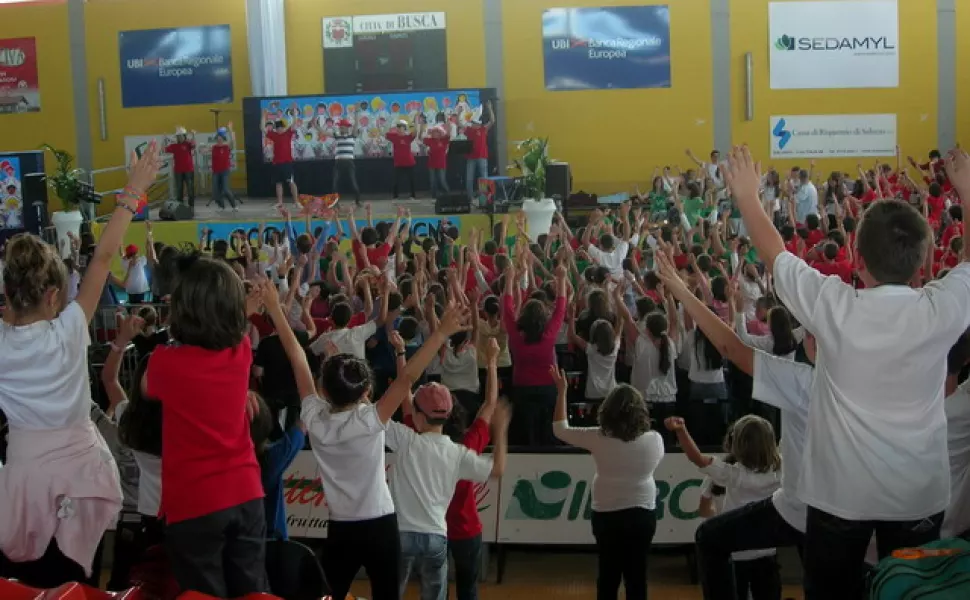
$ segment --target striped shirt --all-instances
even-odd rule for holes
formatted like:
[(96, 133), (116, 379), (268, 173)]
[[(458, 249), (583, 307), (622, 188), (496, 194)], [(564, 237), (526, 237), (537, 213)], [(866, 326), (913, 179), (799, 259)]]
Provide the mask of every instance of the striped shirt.
[(346, 136), (338, 134), (334, 136), (336, 143), (336, 153), (335, 158), (344, 160), (347, 159), (355, 159), (356, 139), (353, 135), (349, 135)]

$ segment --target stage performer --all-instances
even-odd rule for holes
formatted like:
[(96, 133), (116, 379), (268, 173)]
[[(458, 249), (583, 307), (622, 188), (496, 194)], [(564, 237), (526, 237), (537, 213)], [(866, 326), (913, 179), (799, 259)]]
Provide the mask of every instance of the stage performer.
[(392, 193), (395, 200), (399, 199), (399, 185), (402, 177), (406, 177), (410, 187), (410, 199), (414, 200), (416, 196), (414, 174), (415, 160), (412, 145), (417, 136), (410, 131), (408, 122), (404, 120), (397, 121), (395, 131), (389, 131), (385, 136), (387, 140), (391, 142), (393, 150), (394, 180)]
[[(355, 111), (353, 122), (343, 118), (338, 124), (338, 130), (333, 137), (336, 141), (336, 149), (333, 175), (332, 194), (340, 194), (340, 181), (343, 176), (348, 178), (355, 196), (355, 200), (357, 207), (361, 204), (359, 187), (356, 176), (355, 158), (357, 142), (360, 132)], [(315, 123), (315, 127), (320, 131), (319, 125)]]
[(451, 193), (447, 181), (447, 158), (450, 141), (450, 137), (443, 125), (437, 125), (427, 130), (427, 134), (422, 137), (422, 142), (428, 149), (428, 166), (430, 177), (432, 199), (437, 199), (441, 191), (446, 194)]
[(474, 199), (478, 179), (488, 177), (488, 135), (495, 123), (495, 117), (493, 105), (489, 100), (487, 106), (489, 121), (484, 125), (480, 117), (473, 118), (470, 124), (463, 129), (463, 133), (472, 144), (472, 150), (468, 156), (466, 170), (466, 188), (470, 201)]
[(166, 136), (164, 152), (171, 154), (173, 158), (174, 185), (177, 191), (177, 198), (179, 203), (183, 203), (183, 192), (187, 187), (188, 205), (194, 208), (195, 194), (195, 175), (194, 152), (196, 146), (195, 139), (195, 131), (187, 132), (185, 128), (180, 126), (176, 128), (176, 137), (174, 143)]
[(298, 189), (294, 179), (293, 156), (293, 141), (296, 135), (292, 125), (286, 125), (283, 120), (277, 120), (274, 125), (274, 129), (266, 134), (266, 138), (273, 144), (273, 168), (277, 200), (277, 207), (283, 207), (283, 185), (287, 183), (294, 201), (294, 206), (299, 208), (298, 197), (299, 199)]

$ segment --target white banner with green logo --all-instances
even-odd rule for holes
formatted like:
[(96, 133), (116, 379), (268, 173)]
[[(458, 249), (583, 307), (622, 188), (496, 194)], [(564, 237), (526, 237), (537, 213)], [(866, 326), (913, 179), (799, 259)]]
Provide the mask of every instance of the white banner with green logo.
[[(592, 457), (587, 454), (510, 454), (504, 477), (476, 486), (476, 499), (483, 528), (483, 541), (523, 544), (594, 544), (590, 526), (591, 506), (591, 490), (594, 468)], [(655, 473), (658, 493), (656, 510), (658, 523), (654, 544), (691, 544), (700, 519), (697, 513), (702, 475), (682, 454), (667, 454)], [(329, 515), (316, 460), (309, 450), (299, 454), (284, 475), (284, 497), (289, 535), (294, 538), (326, 538)], [(393, 469), (394, 453), (387, 455), (387, 470)]]

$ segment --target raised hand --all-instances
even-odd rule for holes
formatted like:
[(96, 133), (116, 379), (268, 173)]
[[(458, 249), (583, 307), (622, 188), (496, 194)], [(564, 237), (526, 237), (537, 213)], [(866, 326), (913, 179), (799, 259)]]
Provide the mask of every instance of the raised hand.
[(550, 374), (553, 379), (559, 393), (561, 394), (568, 388), (568, 380), (564, 370), (560, 369), (555, 365), (551, 365), (549, 369)]
[(674, 416), (675, 417), (668, 417), (664, 423), (666, 428), (670, 431), (674, 432), (686, 430), (685, 422), (683, 418)]
[(144, 320), (138, 316), (132, 315), (126, 315), (120, 314), (118, 338), (126, 344), (136, 336), (141, 333), (144, 327)]
[(399, 332), (395, 330), (390, 333), (389, 337), (389, 341), (391, 345), (397, 353), (401, 353), (405, 351), (406, 344)]
[(159, 157), (159, 150), (157, 142), (153, 140), (149, 143), (147, 148), (140, 158), (133, 152), (131, 159), (128, 177), (128, 186), (134, 191), (139, 194), (144, 194), (155, 180), (158, 172), (161, 167), (161, 161)]
[(489, 338), (489, 341), (485, 349), (485, 354), (486, 364), (496, 363), (500, 350), (499, 344), (496, 338)]
[(263, 304), (269, 312), (280, 311), (281, 309), (279, 294), (274, 284), (268, 280), (263, 280), (259, 286), (261, 299)]
[(960, 149), (954, 149), (949, 152), (945, 160), (945, 169), (950, 181), (957, 190), (964, 202), (970, 201), (970, 156), (964, 151)]
[(449, 302), (440, 320), (439, 329), (446, 337), (450, 337), (455, 334), (463, 331), (467, 331), (471, 329), (470, 320), (470, 312), (468, 308), (458, 305), (453, 302)]
[(722, 171), (734, 197), (740, 202), (751, 201), (757, 201), (761, 181), (760, 166), (752, 159), (749, 149), (745, 146), (733, 148), (730, 154), (726, 165), (722, 165)]

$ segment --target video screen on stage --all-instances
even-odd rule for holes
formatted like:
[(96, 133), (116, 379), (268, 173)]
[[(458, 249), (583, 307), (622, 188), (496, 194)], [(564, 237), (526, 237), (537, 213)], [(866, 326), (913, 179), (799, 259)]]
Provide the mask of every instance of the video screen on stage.
[[(280, 119), (287, 126), (292, 125), (296, 132), (293, 144), (293, 157), (295, 161), (325, 160), (334, 158), (336, 151), (336, 134), (340, 121), (345, 119), (356, 125), (353, 131), (356, 138), (355, 155), (359, 158), (384, 158), (392, 156), (392, 146), (385, 136), (401, 120), (407, 121), (412, 132), (420, 125), (440, 125), (446, 128), (452, 140), (464, 139), (463, 130), (470, 122), (483, 116), (483, 108), (479, 91), (450, 90), (441, 92), (409, 92), (331, 96), (290, 97), (282, 99), (265, 99), (260, 101), (263, 158), (270, 163), (273, 156), (273, 145), (266, 135)], [(416, 155), (425, 155), (428, 149), (416, 139), (412, 149)]]

